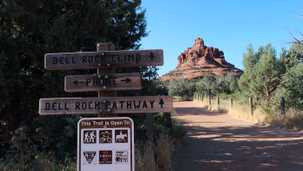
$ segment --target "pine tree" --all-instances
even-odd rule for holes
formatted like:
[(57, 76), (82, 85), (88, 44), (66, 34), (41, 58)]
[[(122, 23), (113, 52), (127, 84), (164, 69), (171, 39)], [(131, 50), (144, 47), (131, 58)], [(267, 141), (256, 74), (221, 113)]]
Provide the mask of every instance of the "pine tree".
[(255, 93), (251, 92), (250, 86), (252, 79), (254, 79), (252, 74), (254, 70), (256, 64), (258, 63), (259, 59), (259, 55), (256, 54), (260, 54), (262, 50), (262, 48), (261, 47), (257, 53), (255, 53), (253, 48), (251, 45), (247, 48), (247, 52), (244, 55), (243, 63), (244, 65), (244, 71), (239, 80), (239, 85), (243, 93), (244, 93), (249, 96), (253, 95)]
[(288, 108), (289, 107), (293, 107), (297, 109), (303, 110), (303, 63), (300, 63), (289, 69), (287, 73), (283, 76), (283, 80), (281, 85), (283, 94), (282, 94), (285, 98), (285, 100)]
[(253, 78), (250, 82), (250, 89), (256, 96), (265, 101), (267, 105), (271, 102), (274, 92), (278, 86), (280, 82), (281, 73), (280, 68), (280, 64), (278, 60), (276, 59), (276, 55), (275, 51), (272, 47), (271, 45), (268, 45), (263, 48), (262, 53), (260, 53), (260, 58), (254, 69), (252, 73), (252, 78)]

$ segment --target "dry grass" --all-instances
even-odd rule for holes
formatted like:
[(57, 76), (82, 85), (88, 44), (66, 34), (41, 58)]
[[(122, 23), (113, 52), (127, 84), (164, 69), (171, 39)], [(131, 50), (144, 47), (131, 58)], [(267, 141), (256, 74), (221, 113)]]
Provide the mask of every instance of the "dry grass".
[(263, 112), (260, 108), (258, 108), (251, 113), (251, 110), (249, 106), (248, 105), (234, 104), (232, 108), (231, 106), (228, 113), (234, 117), (240, 119), (250, 121), (256, 123), (265, 123), (268, 116), (268, 115)]
[[(174, 149), (174, 145), (173, 141), (169, 136), (164, 134), (160, 134), (159, 138), (154, 142), (149, 140), (142, 146), (136, 148), (135, 161), (135, 165), (136, 171), (171, 171), (172, 167), (172, 153)], [(33, 162), (30, 170), (37, 171), (76, 171), (76, 163), (71, 161), (72, 160), (67, 160), (65, 163), (59, 164), (53, 161), (46, 156), (42, 155), (36, 158)], [(7, 163), (2, 163), (0, 160), (0, 170), (3, 171), (29, 170), (27, 169), (23, 169), (24, 167), (22, 163), (12, 162), (11, 164)]]
[(155, 154), (154, 145), (151, 141), (147, 141), (144, 145), (143, 148), (143, 152), (137, 151), (136, 156), (136, 165), (135, 163), (136, 169), (138, 171), (156, 171), (158, 170), (155, 158)]
[(203, 106), (207, 106), (207, 107), (209, 111), (218, 112), (227, 113), (234, 117), (238, 119), (244, 120), (256, 123), (264, 123), (266, 120), (267, 114), (265, 114), (262, 110), (258, 108), (253, 111), (253, 114), (251, 114), (251, 110), (248, 104), (246, 105), (240, 104), (234, 101), (233, 104), (234, 105), (231, 105), (229, 100), (226, 100), (220, 99), (220, 103), (218, 105), (216, 98), (213, 98), (210, 106), (207, 98), (202, 101), (196, 99), (195, 101)]
[(159, 171), (170, 171), (172, 168), (172, 153), (174, 149), (174, 147), (172, 139), (167, 135), (161, 134), (157, 142), (157, 146), (155, 150), (157, 155), (157, 163), (159, 167)]
[(300, 130), (302, 130), (303, 128), (303, 111), (301, 111), (293, 109), (290, 109), (286, 112), (285, 116), (277, 114), (278, 115), (272, 115), (269, 117), (268, 118), (268, 122), (272, 125), (281, 127), (285, 127), (289, 129)]
[(283, 123), (286, 127), (290, 129), (301, 130), (303, 129), (303, 113), (301, 112), (297, 112), (294, 114), (288, 114), (291, 116), (286, 116)]
[(157, 140), (156, 143), (151, 142), (153, 141), (148, 141), (144, 144), (143, 149), (142, 151), (137, 150), (136, 153), (136, 171), (171, 171), (172, 165), (172, 152), (174, 148), (173, 142), (169, 136), (167, 135), (161, 134)]
[(256, 123), (269, 124), (273, 126), (281, 127), (285, 127), (289, 129), (302, 130), (303, 128), (303, 111), (299, 111), (294, 109), (290, 109), (287, 111), (285, 116), (281, 116), (281, 115), (276, 113), (274, 114), (269, 114), (264, 112), (261, 108), (256, 108), (251, 114), (251, 110), (249, 105), (247, 104), (240, 104), (236, 102), (235, 102), (231, 106), (230, 101), (226, 100), (220, 100), (220, 105), (217, 104), (215, 99), (212, 100), (212, 104), (210, 106), (208, 100), (209, 99), (204, 99), (202, 102), (201, 99), (195, 99), (196, 102), (208, 107), (208, 110), (218, 112), (225, 112), (238, 119), (244, 120)]

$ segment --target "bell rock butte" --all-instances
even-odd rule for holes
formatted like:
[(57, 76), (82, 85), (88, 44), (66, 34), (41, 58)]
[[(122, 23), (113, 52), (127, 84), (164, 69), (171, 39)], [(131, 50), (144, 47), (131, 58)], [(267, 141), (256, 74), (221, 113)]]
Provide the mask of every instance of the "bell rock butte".
[(175, 79), (187, 79), (189, 80), (209, 75), (221, 76), (228, 75), (233, 75), (238, 76), (242, 74), (242, 71), (226, 61), (224, 56), (224, 52), (217, 48), (211, 47), (204, 45), (204, 40), (198, 37), (191, 48), (188, 48), (182, 53), (178, 56), (178, 64), (176, 68), (172, 71), (164, 75), (160, 78), (165, 81)]

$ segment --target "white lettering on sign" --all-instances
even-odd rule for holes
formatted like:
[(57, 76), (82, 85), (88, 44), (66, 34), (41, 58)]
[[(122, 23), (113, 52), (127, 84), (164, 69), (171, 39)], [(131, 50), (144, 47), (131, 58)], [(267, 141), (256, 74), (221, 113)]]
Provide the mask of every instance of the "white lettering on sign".
[(77, 167), (78, 171), (98, 171), (102, 170), (113, 171), (134, 171), (134, 124), (131, 118), (123, 117), (114, 117), (112, 118), (85, 118), (81, 119), (78, 123), (78, 138), (77, 145), (78, 143), (77, 160)]
[(47, 115), (70, 114), (94, 114), (102, 112), (121, 113), (147, 113), (166, 112), (170, 112), (172, 109), (172, 101), (171, 97), (167, 96), (136, 96), (132, 97), (112, 97), (90, 98), (48, 98), (40, 99), (39, 104), (39, 115)]
[(93, 52), (75, 52), (53, 53), (49, 53), (45, 54), (45, 69), (52, 70), (60, 69), (61, 70), (80, 69), (84, 69), (108, 67), (108, 65), (112, 66), (123, 67), (127, 67), (150, 66), (154, 66), (163, 65), (163, 50), (159, 49), (153, 50), (135, 50), (131, 51), (127, 50), (115, 51)]
[(142, 88), (141, 83), (141, 78), (139, 73), (124, 73), (122, 74), (112, 74), (99, 76), (95, 74), (93, 75), (75, 75), (65, 76), (65, 84), (64, 88), (66, 92), (75, 92), (96, 91), (108, 91), (129, 90), (138, 90)]

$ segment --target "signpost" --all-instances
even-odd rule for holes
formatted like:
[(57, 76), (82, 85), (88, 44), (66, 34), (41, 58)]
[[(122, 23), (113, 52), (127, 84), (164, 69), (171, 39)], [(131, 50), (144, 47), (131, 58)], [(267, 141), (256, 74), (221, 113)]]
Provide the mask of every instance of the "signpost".
[(83, 98), (78, 97), (66, 98), (44, 98), (40, 99), (39, 106), (39, 111), (40, 115), (49, 115), (72, 114), (95, 114), (104, 112), (106, 113), (110, 112), (111, 113), (123, 113), (127, 114), (132, 113), (146, 113), (169, 112), (172, 110), (172, 98), (168, 96), (132, 96), (130, 97), (103, 97), (99, 98), (95, 97)]
[(134, 171), (134, 124), (131, 118), (123, 117), (117, 117), (113, 118), (85, 118), (81, 119), (78, 123), (78, 134), (77, 167), (78, 171), (98, 171), (102, 170), (111, 171)]
[(96, 91), (103, 91), (132, 90), (139, 90), (142, 88), (141, 83), (141, 78), (139, 73), (128, 73), (126, 74), (121, 74), (103, 75), (99, 75), (95, 74), (91, 75), (76, 75), (66, 76), (65, 79), (65, 88), (64, 88), (66, 92), (75, 92)]
[(118, 51), (89, 52), (77, 52), (55, 53), (49, 53), (45, 54), (45, 69), (52, 70), (62, 70), (83, 69), (106, 68), (110, 66), (113, 67), (128, 67), (151, 66), (156, 66), (163, 65), (163, 50), (156, 49), (158, 50), (138, 50), (130, 51), (126, 50)]
[[(114, 51), (114, 45), (111, 43), (97, 43), (97, 52), (77, 52), (49, 53), (45, 54), (45, 69), (50, 70), (94, 69), (97, 69), (96, 74), (88, 75), (73, 75), (65, 76), (64, 90), (67, 92), (81, 92), (98, 91), (98, 97), (89, 97), (51, 98), (41, 98), (39, 101), (39, 115), (46, 115), (85, 114), (125, 114), (146, 113), (169, 112), (172, 110), (172, 98), (168, 96), (138, 96), (116, 97), (103, 97), (107, 92), (133, 90), (138, 90), (142, 89), (140, 73), (115, 73), (115, 68), (122, 67), (120, 68), (163, 65), (163, 50), (158, 49), (152, 50), (126, 50)], [(112, 171), (134, 171), (134, 126), (133, 122), (130, 118), (122, 117), (113, 117), (109, 118), (83, 118), (78, 123), (78, 136), (77, 171), (97, 171), (101, 170)]]

